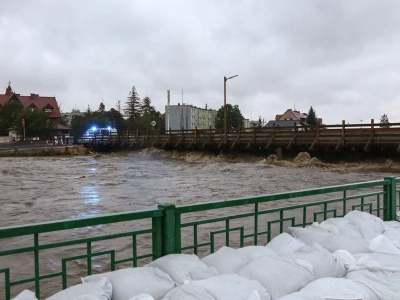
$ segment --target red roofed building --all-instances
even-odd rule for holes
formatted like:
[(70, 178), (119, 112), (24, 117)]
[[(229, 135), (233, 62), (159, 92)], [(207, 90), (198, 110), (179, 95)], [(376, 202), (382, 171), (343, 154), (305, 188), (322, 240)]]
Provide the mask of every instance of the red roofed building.
[[(12, 102), (16, 102), (21, 103), (24, 108), (31, 109), (36, 109), (41, 110), (47, 113), (49, 119), (56, 121), (62, 117), (57, 101), (55, 97), (40, 96), (37, 94), (30, 94), (30, 96), (22, 96), (16, 93), (12, 89), (9, 83), (4, 94), (0, 94), (0, 108), (7, 103)], [(58, 136), (62, 137), (69, 136), (70, 127), (59, 124), (56, 125), (54, 132), (54, 136)], [(14, 138), (18, 134), (13, 130), (9, 129), (9, 136)]]
[[(275, 118), (275, 121), (277, 121), (285, 123), (285, 121), (295, 121), (288, 124), (291, 124), (295, 123), (297, 124), (306, 123), (306, 121), (308, 114), (306, 113), (302, 113), (299, 111), (290, 109), (286, 109), (288, 110), (283, 114), (277, 114)], [(322, 118), (317, 118), (317, 123), (322, 124)], [(274, 122), (270, 121), (271, 124), (276, 122)]]
[(277, 121), (288, 120), (302, 121), (305, 122), (307, 117), (307, 115), (306, 113), (302, 113), (298, 111), (290, 109), (288, 109), (284, 114), (280, 115), (276, 115), (276, 119)]
[(0, 106), (5, 106), (3, 105), (11, 101), (17, 101), (21, 103), (24, 108), (39, 109), (44, 111), (48, 113), (49, 118), (57, 119), (62, 117), (59, 109), (57, 101), (55, 97), (40, 96), (37, 94), (30, 94), (30, 96), (21, 96), (20, 94), (16, 94), (12, 89), (10, 83), (6, 89), (5, 94), (0, 94)]

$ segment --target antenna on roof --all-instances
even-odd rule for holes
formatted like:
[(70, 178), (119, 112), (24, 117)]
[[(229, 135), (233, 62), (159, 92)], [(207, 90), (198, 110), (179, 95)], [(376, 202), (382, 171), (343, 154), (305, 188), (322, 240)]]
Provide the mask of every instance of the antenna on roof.
[(182, 106), (183, 104), (183, 88), (182, 90)]

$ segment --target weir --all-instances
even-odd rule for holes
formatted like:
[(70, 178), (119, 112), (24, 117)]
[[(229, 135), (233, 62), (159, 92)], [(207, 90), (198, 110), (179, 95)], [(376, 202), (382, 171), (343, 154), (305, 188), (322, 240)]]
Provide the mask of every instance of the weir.
[[(186, 205), (162, 204), (151, 210), (127, 212), (79, 219), (74, 219), (0, 228), (0, 291), (4, 291), (0, 298), (8, 300), (24, 288), (33, 288), (38, 298), (44, 298), (62, 288), (64, 289), (76, 282), (79, 278), (93, 273), (104, 272), (121, 268), (141, 266), (164, 255), (175, 253), (191, 253), (202, 256), (213, 252), (222, 246), (241, 247), (251, 245), (265, 245), (275, 236), (291, 227), (301, 227), (333, 217), (340, 217), (352, 210), (365, 211), (387, 220), (396, 220), (396, 213), (400, 207), (400, 190), (398, 186), (400, 178), (386, 177), (380, 180), (275, 194)], [(211, 210), (218, 211), (218, 217), (210, 218), (207, 213)], [(25, 264), (27, 256), (32, 256), (32, 268)], [(291, 204), (283, 206), (281, 200)], [(118, 243), (122, 238), (124, 243)], [(78, 266), (78, 271), (73, 269)], [(50, 285), (53, 289), (46, 288)]]

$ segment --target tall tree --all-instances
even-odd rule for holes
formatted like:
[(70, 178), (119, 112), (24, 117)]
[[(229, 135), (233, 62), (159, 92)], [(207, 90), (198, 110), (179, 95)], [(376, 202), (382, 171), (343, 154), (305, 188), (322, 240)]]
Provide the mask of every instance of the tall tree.
[(261, 116), (259, 116), (259, 120), (258, 121), (257, 126), (261, 128), (262, 126), (262, 121)]
[(306, 122), (308, 125), (312, 125), (313, 126), (317, 125), (317, 117), (315, 111), (312, 106), (311, 106), (308, 113), (306, 120)]
[(56, 122), (48, 118), (48, 114), (42, 110), (36, 109), (31, 110), (24, 108), (18, 114), (16, 118), (15, 123), (13, 127), (18, 134), (22, 136), (23, 134), (23, 130), (22, 119), (24, 119), (25, 125), (25, 137), (51, 137), (56, 126)]
[(143, 98), (141, 106), (141, 112), (143, 115), (148, 114), (153, 114), (155, 113), (155, 109), (154, 106), (151, 105), (151, 98), (147, 96)]
[(122, 114), (113, 108), (112, 108), (105, 114), (109, 121), (110, 126), (111, 126), (116, 129), (117, 129), (118, 133), (120, 133), (125, 130), (126, 130), (126, 126), (125, 121)]
[(390, 127), (389, 120), (386, 114), (385, 114), (381, 116), (380, 123), (380, 127), (386, 127), (386, 128)]
[(122, 112), (121, 107), (121, 102), (122, 101), (118, 100), (116, 105), (116, 109), (121, 115), (121, 110)]
[[(244, 118), (240, 110), (238, 105), (236, 105), (232, 106), (231, 104), (227, 104), (227, 129), (243, 127), (244, 125)], [(215, 120), (215, 125), (216, 129), (223, 129), (224, 127), (224, 106), (222, 106), (217, 112)]]
[(103, 102), (104, 101), (102, 101), (99, 106), (99, 107), (98, 111), (102, 113), (106, 112), (105, 111), (105, 106)]
[(90, 128), (89, 125), (89, 121), (87, 116), (86, 115), (84, 116), (75, 116), (71, 121), (71, 135), (77, 138), (79, 138)]
[(124, 110), (125, 116), (129, 118), (131, 122), (132, 121), (133, 121), (140, 116), (140, 99), (135, 87), (136, 86), (133, 86), (127, 99)]
[(3, 105), (5, 106), (0, 106), (0, 135), (8, 135), (8, 130), (15, 125), (17, 116), (19, 113), (23, 108), (22, 104), (18, 101), (12, 101), (5, 104)]

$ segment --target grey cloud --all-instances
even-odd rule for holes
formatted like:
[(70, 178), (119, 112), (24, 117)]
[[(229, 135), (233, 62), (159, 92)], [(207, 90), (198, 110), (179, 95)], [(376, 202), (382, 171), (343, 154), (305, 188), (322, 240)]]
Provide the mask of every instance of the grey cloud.
[(124, 102), (133, 84), (141, 96), (149, 95), (159, 110), (164, 111), (167, 89), (171, 90), (173, 103), (181, 101), (181, 89), (184, 88), (184, 101), (200, 106), (219, 108), (223, 102), (223, 76), (240, 75), (228, 82), (228, 102), (238, 104), (246, 117), (257, 118), (259, 114), (268, 120), (296, 104), (296, 108), (306, 112), (312, 104), (319, 116), (329, 123), (340, 123), (343, 118), (354, 123), (362, 119), (378, 118), (386, 111), (391, 121), (400, 118), (400, 109), (396, 108), (400, 93), (399, 81), (400, 73), (399, 47), (400, 5), (398, 1), (347, 0), (307, 1), (206, 1), (93, 1), (8, 0), (2, 2), (0, 17), (1, 68), (0, 81), (4, 87), (9, 79), (19, 93), (37, 92), (41, 94), (55, 95), (66, 112), (76, 105), (79, 109), (94, 108), (104, 99), (107, 109), (114, 106), (119, 99)]

